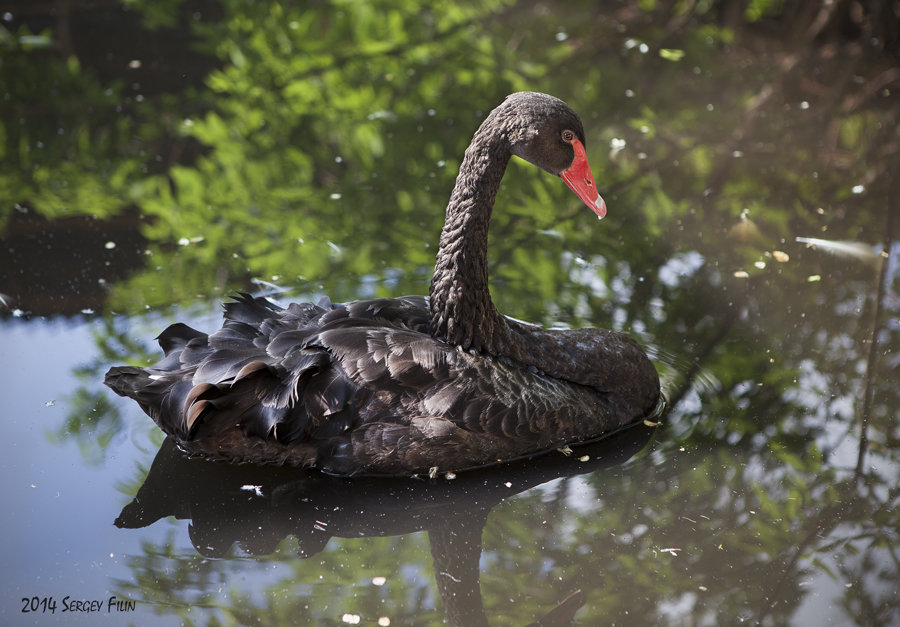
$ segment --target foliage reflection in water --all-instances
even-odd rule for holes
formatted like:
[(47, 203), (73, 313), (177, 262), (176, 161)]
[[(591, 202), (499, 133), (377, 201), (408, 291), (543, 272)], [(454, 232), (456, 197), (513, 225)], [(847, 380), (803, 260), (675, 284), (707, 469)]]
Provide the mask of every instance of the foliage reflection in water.
[[(471, 129), (506, 93), (528, 88), (560, 95), (585, 117), (589, 158), (610, 213), (601, 225), (587, 218), (559, 184), (526, 168), (513, 167), (500, 193), (491, 234), (493, 297), (505, 314), (549, 325), (611, 327), (637, 336), (649, 347), (666, 382), (670, 410), (646, 452), (618, 466), (532, 488), (484, 512), (479, 592), (493, 624), (527, 624), (578, 588), (586, 594), (575, 623), (789, 624), (830, 619), (873, 626), (900, 622), (898, 535), (898, 326), (896, 218), (900, 156), (896, 19), (878, 13), (883, 4), (862, 2), (871, 12), (853, 13), (846, 3), (825, 3), (808, 13), (754, 0), (742, 15), (730, 2), (696, 3), (687, 10), (664, 3), (566, 3), (565, 7), (516, 2), (438, 4), (428, 9), (406, 2), (327, 4), (299, 8), (279, 2), (135, 2), (127, 8), (74, 9), (58, 18), (13, 9), (4, 17), (2, 129), (0, 287), (8, 314), (0, 330), (13, 341), (57, 315), (87, 320), (96, 335), (95, 353), (67, 357), (83, 384), (45, 394), (69, 415), (45, 428), (55, 443), (13, 442), (18, 447), (80, 446), (85, 477), (126, 457), (138, 467), (120, 487), (128, 500), (136, 494), (158, 442), (138, 410), (115, 402), (100, 386), (103, 370), (125, 357), (144, 365), (153, 350), (140, 342), (157, 334), (177, 311), (202, 328), (217, 326), (211, 304), (235, 291), (276, 285), (305, 300), (327, 292), (335, 301), (425, 292), (447, 194)], [(272, 540), (262, 557), (247, 549), (212, 559), (198, 554), (181, 526), (173, 524), (167, 541), (150, 540), (128, 557), (129, 576), (116, 575), (115, 590), (146, 603), (165, 620), (242, 622), (265, 615), (269, 622), (340, 624), (344, 615), (397, 616), (393, 624), (433, 624), (441, 620), (425, 535), (332, 540), (310, 560), (294, 559), (299, 539)], [(127, 42), (111, 54), (92, 25), (98, 14)], [(832, 255), (847, 240), (875, 251), (864, 258)], [(51, 568), (64, 557), (38, 554), (30, 559)], [(53, 340), (42, 351), (57, 355), (67, 343)], [(54, 478), (72, 471), (45, 464)], [(331, 598), (349, 599), (334, 614)]]

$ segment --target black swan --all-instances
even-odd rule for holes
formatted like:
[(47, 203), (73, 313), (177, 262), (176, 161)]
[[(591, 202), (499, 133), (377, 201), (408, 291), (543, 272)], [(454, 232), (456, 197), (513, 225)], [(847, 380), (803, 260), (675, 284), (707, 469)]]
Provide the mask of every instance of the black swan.
[(279, 307), (264, 299), (243, 295), (225, 305), (225, 323), (210, 336), (177, 322), (157, 337), (165, 357), (152, 367), (112, 367), (104, 380), (117, 394), (132, 397), (184, 451), (217, 460), (313, 467), (336, 475), (399, 475), (443, 473), (494, 464), (584, 442), (643, 419), (656, 408), (660, 391), (657, 371), (639, 346), (627, 336), (604, 329), (550, 330), (502, 316), (494, 306), (489, 293), (486, 250), (492, 205), (512, 154), (558, 176), (602, 219), (607, 209), (596, 190), (586, 157), (581, 119), (562, 101), (546, 94), (524, 92), (512, 94), (486, 117), (467, 149), (447, 208), (429, 297), (413, 296), (333, 304), (326, 300)]

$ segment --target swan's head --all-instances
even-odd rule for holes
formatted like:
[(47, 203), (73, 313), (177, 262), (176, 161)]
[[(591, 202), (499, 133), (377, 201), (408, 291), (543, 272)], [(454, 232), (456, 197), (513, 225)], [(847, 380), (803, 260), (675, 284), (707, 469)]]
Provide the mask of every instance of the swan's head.
[(519, 92), (510, 95), (495, 111), (504, 122), (512, 153), (546, 171), (560, 177), (585, 204), (602, 219), (606, 214), (606, 206), (599, 194), (586, 155), (583, 125), (575, 112), (562, 100), (546, 94), (531, 92)]

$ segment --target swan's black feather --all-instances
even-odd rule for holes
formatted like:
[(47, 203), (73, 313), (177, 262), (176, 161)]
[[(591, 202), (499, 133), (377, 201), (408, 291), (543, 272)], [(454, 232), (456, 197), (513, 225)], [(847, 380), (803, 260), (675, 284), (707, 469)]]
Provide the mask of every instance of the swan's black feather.
[(198, 338), (205, 337), (204, 333), (195, 330), (183, 323), (176, 323), (171, 325), (159, 335), (157, 339), (166, 357), (176, 350), (181, 350), (192, 340)]

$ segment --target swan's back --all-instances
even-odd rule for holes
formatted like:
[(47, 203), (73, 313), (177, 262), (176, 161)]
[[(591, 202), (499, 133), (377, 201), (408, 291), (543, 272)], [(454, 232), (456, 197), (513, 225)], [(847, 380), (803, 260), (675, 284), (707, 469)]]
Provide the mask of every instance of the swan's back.
[[(134, 398), (165, 432), (188, 452), (228, 461), (314, 466), (333, 474), (412, 474), (436, 469), (443, 472), (490, 464), (586, 440), (639, 419), (652, 410), (659, 389), (649, 385), (641, 398), (628, 399), (614, 390), (600, 390), (558, 379), (511, 361), (462, 351), (428, 334), (428, 299), (421, 297), (367, 300), (335, 305), (329, 302), (292, 304), (283, 309), (263, 299), (244, 296), (225, 306), (225, 325), (209, 336), (180, 323), (170, 326), (158, 338), (166, 356), (151, 368), (119, 367), (111, 369), (105, 381), (120, 395)], [(597, 345), (617, 359), (646, 358), (629, 338), (609, 331), (591, 329)]]

